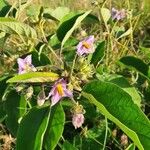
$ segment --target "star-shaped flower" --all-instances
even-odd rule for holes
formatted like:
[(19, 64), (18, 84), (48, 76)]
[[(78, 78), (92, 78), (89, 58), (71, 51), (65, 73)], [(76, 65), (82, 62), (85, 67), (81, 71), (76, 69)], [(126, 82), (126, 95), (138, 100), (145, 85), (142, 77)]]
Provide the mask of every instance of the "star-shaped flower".
[(82, 54), (86, 54), (93, 53), (95, 51), (94, 44), (94, 40), (95, 42), (94, 37), (92, 34), (91, 36), (90, 36), (79, 42), (79, 44), (77, 46), (77, 54), (80, 56), (84, 55)]
[(71, 91), (67, 89), (67, 85), (66, 81), (62, 78), (63, 79), (58, 79), (60, 80), (56, 81), (51, 90), (48, 97), (52, 96), (51, 97), (51, 102), (52, 100), (51, 106), (52, 106), (59, 102), (60, 99), (64, 97), (68, 97), (72, 98), (73, 96), (72, 92)]
[(38, 70), (33, 66), (32, 61), (31, 55), (28, 55), (26, 58), (22, 59), (23, 58), (18, 58), (17, 61), (19, 69), (19, 72), (17, 73), (21, 74), (29, 72), (34, 72)]

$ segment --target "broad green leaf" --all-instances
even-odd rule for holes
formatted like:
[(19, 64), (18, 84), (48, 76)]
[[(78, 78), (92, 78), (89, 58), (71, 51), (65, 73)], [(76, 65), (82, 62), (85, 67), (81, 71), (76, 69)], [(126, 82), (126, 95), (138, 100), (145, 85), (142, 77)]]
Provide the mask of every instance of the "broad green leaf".
[(140, 59), (132, 56), (124, 56), (126, 57), (122, 57), (119, 61), (119, 62), (127, 67), (134, 69), (139, 72), (139, 73), (145, 77), (149, 80), (150, 80), (150, 73), (149, 66)]
[(44, 137), (44, 148), (47, 150), (51, 150), (55, 149), (56, 145), (57, 145), (59, 140), (62, 135), (64, 127), (65, 121), (65, 114), (63, 109), (61, 105), (59, 104), (54, 106), (53, 106), (51, 111), (49, 123)]
[(12, 18), (8, 18), (0, 17), (0, 30), (6, 33), (11, 34), (17, 34), (22, 38), (24, 36), (28, 38), (31, 38), (36, 39), (37, 37), (35, 30), (31, 27), (26, 24), (19, 22)]
[(39, 66), (43, 66), (51, 64), (50, 60), (49, 60), (48, 56), (41, 52), (40, 54), (35, 50), (32, 51), (32, 52), (27, 55), (32, 54), (32, 62), (35, 67)]
[(130, 35), (133, 31), (132, 32), (132, 28), (129, 28), (125, 33), (121, 34), (118, 38), (119, 39), (126, 36)]
[(92, 10), (88, 11), (83, 14), (77, 18), (73, 26), (72, 27), (66, 34), (62, 41), (61, 46), (62, 47), (63, 47), (65, 43), (69, 38), (73, 32), (80, 24), (91, 12), (91, 11)]
[(62, 150), (79, 150), (72, 145), (72, 144), (67, 141), (65, 141), (63, 145)]
[(80, 16), (84, 13), (76, 13), (72, 12), (67, 15), (65, 16), (64, 17), (60, 22), (58, 29), (57, 28), (57, 33), (56, 33), (59, 40), (60, 41), (62, 41), (64, 38), (67, 32), (72, 28), (75, 23), (75, 22), (79, 16)]
[(26, 73), (18, 75), (17, 75), (13, 77), (8, 80), (7, 79), (7, 83), (17, 83), (15, 82), (24, 83), (29, 83), (44, 82), (51, 82), (57, 80), (59, 78), (58, 74), (50, 72), (29, 72), (31, 73)]
[(109, 9), (105, 8), (101, 8), (101, 14), (104, 21), (106, 25), (111, 16), (111, 13)]
[(127, 80), (122, 76), (118, 76), (118, 77), (111, 79), (109, 81), (119, 86), (120, 87), (129, 94), (132, 98), (133, 102), (139, 106), (140, 108), (141, 104), (141, 98), (135, 87), (131, 86)]
[(53, 11), (52, 10), (51, 15), (55, 18), (60, 21), (62, 18), (70, 12), (70, 9), (67, 7), (58, 7)]
[(150, 122), (148, 119), (141, 110), (133, 101), (130, 95), (114, 84), (100, 81), (93, 81), (85, 86), (83, 90), (84, 92), (82, 93), (84, 97), (86, 97), (92, 103), (97, 106), (102, 113), (104, 115), (109, 119), (115, 123), (130, 137), (137, 147), (141, 150), (149, 150), (150, 144)]
[(26, 111), (26, 106), (27, 102), (24, 97), (19, 95), (14, 89), (13, 91), (9, 91), (11, 92), (7, 95), (5, 103), (5, 109), (7, 116), (6, 121), (6, 125), (10, 131), (14, 136), (16, 136), (19, 124), (18, 121), (25, 113)]
[(101, 41), (103, 42), (100, 42), (96, 48), (94, 53), (93, 54), (91, 62), (96, 66), (99, 61), (104, 57), (105, 51), (105, 41)]
[(26, 116), (25, 115), (21, 121), (18, 131), (17, 138), (16, 150), (42, 150), (42, 145), (45, 132), (48, 125), (48, 123), (50, 115), (50, 108), (49, 106), (46, 106), (42, 107), (34, 107), (28, 112)]

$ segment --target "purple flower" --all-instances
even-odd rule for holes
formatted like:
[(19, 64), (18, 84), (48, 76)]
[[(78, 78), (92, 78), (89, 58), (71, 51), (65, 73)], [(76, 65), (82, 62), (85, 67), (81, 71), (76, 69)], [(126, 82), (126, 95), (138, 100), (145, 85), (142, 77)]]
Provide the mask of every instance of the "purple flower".
[(80, 128), (84, 122), (84, 116), (81, 112), (80, 114), (74, 114), (72, 120), (72, 124), (74, 125), (75, 129)]
[(119, 21), (120, 20), (124, 19), (126, 17), (126, 13), (125, 9), (120, 10), (120, 11), (114, 8), (112, 8), (112, 19), (115, 20), (115, 19)]
[(59, 100), (63, 97), (68, 97), (72, 98), (73, 96), (72, 92), (71, 91), (67, 89), (67, 85), (66, 81), (62, 78), (63, 79), (58, 79), (60, 80), (56, 81), (51, 90), (48, 97), (52, 96), (51, 97), (51, 101), (52, 101), (51, 107), (52, 106), (59, 102)]
[(34, 72), (38, 70), (32, 65), (32, 60), (31, 55), (28, 55), (26, 58), (22, 59), (23, 58), (18, 58), (17, 61), (19, 68), (19, 72), (17, 73), (21, 74), (29, 72), (33, 72), (32, 71)]
[(79, 56), (83, 56), (81, 55), (86, 54), (93, 53), (95, 49), (94, 48), (94, 36), (92, 35), (88, 37), (87, 38), (80, 42), (79, 43), (77, 46), (77, 53)]

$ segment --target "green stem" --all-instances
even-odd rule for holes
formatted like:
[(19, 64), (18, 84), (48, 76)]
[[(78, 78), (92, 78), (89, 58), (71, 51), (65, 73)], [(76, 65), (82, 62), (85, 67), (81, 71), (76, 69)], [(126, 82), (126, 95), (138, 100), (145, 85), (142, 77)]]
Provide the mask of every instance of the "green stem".
[(105, 133), (105, 137), (104, 141), (103, 148), (102, 150), (105, 150), (107, 140), (108, 128), (108, 124), (107, 117), (105, 117), (106, 127)]
[(73, 72), (75, 64), (77, 57), (77, 53), (74, 58), (71, 70), (70, 75), (70, 79), (71, 79)]

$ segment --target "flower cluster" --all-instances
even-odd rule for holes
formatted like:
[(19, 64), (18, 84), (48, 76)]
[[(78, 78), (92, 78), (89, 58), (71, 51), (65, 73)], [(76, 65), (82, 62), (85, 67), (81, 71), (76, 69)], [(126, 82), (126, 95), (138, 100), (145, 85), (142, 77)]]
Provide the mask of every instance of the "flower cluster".
[[(84, 59), (85, 54), (89, 54), (94, 52), (95, 51), (94, 44), (94, 36), (92, 35), (79, 42), (79, 43), (77, 46), (77, 54), (79, 57), (78, 61), (76, 62), (78, 63), (80, 67), (78, 69), (76, 68), (79, 74), (80, 78), (81, 81), (85, 81), (94, 74), (91, 68), (92, 68), (85, 58)], [(63, 97), (68, 97), (71, 99), (73, 99), (73, 88), (70, 90), (66, 81), (65, 78), (60, 78), (53, 84), (51, 89), (47, 97), (45, 96), (44, 87), (42, 90), (38, 95), (37, 98), (37, 104), (40, 106), (42, 106), (47, 99), (51, 98), (51, 106), (53, 106), (59, 102)], [(84, 114), (85, 112), (82, 105), (80, 105), (79, 106), (78, 101), (73, 108), (72, 111), (73, 116), (72, 117), (72, 123), (76, 129), (80, 127), (81, 127), (84, 122)], [(30, 72), (34, 72), (37, 71), (37, 70), (32, 63), (32, 56), (30, 55), (23, 59), (22, 58), (18, 58), (17, 62), (18, 62), (19, 71), (18, 74), (22, 74)], [(28, 89), (28, 93), (27, 98), (30, 99), (33, 93), (33, 90), (32, 86), (31, 85)], [(74, 82), (76, 83), (72, 85), (74, 85), (78, 88), (76, 89), (80, 89), (78, 82)], [(72, 82), (73, 77), (69, 79)], [(75, 76), (75, 80), (76, 79), (78, 78), (79, 79), (78, 75), (77, 78)], [(31, 93), (31, 88), (32, 88), (32, 92)]]

